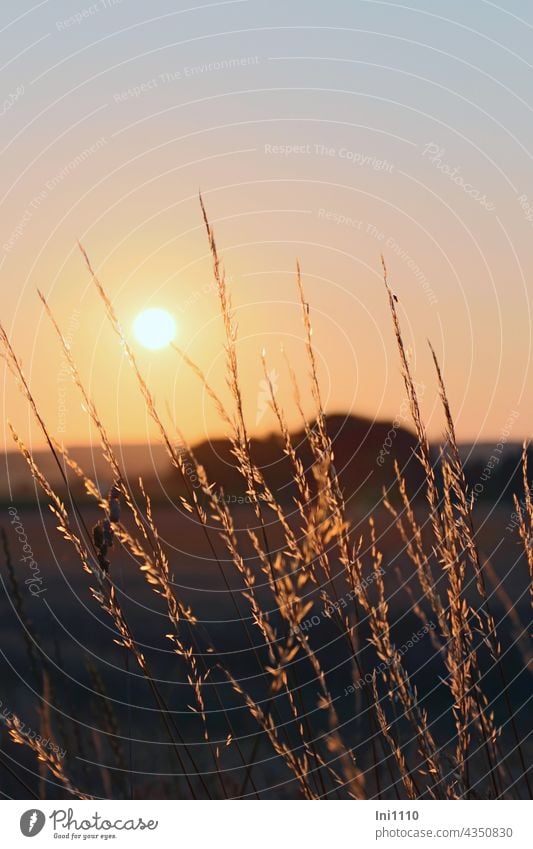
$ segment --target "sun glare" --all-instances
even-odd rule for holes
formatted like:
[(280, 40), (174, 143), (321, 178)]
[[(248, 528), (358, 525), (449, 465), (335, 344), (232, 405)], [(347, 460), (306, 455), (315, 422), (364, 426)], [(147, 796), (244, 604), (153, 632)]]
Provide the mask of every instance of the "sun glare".
[(136, 318), (133, 325), (133, 330), (136, 338), (141, 345), (151, 350), (155, 350), (163, 348), (167, 346), (172, 342), (176, 335), (177, 329), (175, 321), (171, 314), (164, 309), (156, 308), (151, 308), (140, 313)]

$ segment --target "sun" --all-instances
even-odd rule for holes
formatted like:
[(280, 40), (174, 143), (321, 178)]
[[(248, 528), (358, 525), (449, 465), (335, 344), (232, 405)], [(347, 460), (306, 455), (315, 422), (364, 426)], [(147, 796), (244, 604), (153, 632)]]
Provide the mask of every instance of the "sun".
[(136, 338), (141, 345), (151, 350), (155, 350), (163, 348), (169, 345), (175, 337), (177, 332), (177, 328), (175, 320), (169, 312), (160, 308), (150, 308), (138, 314), (133, 324), (133, 330)]

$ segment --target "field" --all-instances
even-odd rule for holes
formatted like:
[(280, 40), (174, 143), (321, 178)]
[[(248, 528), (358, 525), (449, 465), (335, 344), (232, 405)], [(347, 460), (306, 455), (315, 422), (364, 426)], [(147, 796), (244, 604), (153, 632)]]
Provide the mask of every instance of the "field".
[[(88, 271), (136, 375), (146, 409), (158, 427), (170, 461), (184, 488), (173, 509), (154, 504), (142, 483), (132, 488), (107, 436), (103, 419), (86, 393), (68, 345), (57, 334), (83, 402), (99, 434), (109, 469), (109, 487), (103, 495), (48, 432), (6, 333), (2, 335), (4, 354), (65, 478), (59, 495), (15, 431), (14, 437), (46, 502), (42, 515), (16, 503), (5, 510), (2, 634), (2, 715), (6, 730), (1, 760), (9, 795), (147, 798), (372, 798), (395, 799), (526, 798), (532, 794), (526, 765), (532, 760), (526, 720), (532, 687), (527, 640), (533, 560), (533, 510), (525, 449), (522, 462), (522, 487), (513, 503), (477, 505), (465, 474), (440, 367), (434, 355), (435, 381), (447, 424), (446, 442), (436, 456), (428, 441), (385, 267), (384, 279), (414, 433), (415, 451), (407, 461), (423, 471), (421, 492), (410, 492), (408, 470), (396, 466), (395, 482), (371, 507), (345, 497), (321, 396), (312, 341), (311, 314), (299, 268), (296, 274), (310, 374), (294, 376), (294, 404), (299, 407), (298, 383), (309, 378), (316, 409), (313, 421), (303, 420), (308, 462), (303, 463), (272, 390), (270, 400), (294, 486), (290, 498), (280, 496), (254, 459), (243, 410), (233, 308), (212, 230), (202, 205), (226, 336), (227, 379), (234, 405), (228, 412), (200, 370), (185, 357), (227, 426), (234, 465), (243, 482), (246, 505), (227, 496), (184, 441), (170, 436), (104, 289), (85, 255)], [(82, 482), (92, 506), (73, 497), (74, 481)]]

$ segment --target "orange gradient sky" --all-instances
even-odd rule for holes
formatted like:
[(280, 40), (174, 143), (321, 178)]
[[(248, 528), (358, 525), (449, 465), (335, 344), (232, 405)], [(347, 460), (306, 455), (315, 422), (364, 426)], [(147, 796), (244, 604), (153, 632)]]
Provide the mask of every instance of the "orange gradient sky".
[[(50, 430), (67, 443), (86, 443), (95, 438), (75, 390), (65, 379), (62, 358), (35, 291), (42, 288), (70, 341), (81, 372), (114, 441), (141, 442), (154, 436), (129, 366), (86, 271), (76, 240), (82, 241), (114, 305), (164, 416), (168, 403), (182, 431), (193, 441), (224, 432), (199, 384), (170, 348), (148, 352), (134, 338), (131, 325), (142, 310), (157, 306), (171, 313), (179, 327), (178, 343), (204, 369), (216, 390), (225, 393), (223, 333), (197, 194), (202, 191), (224, 260), (239, 323), (239, 353), (246, 409), (253, 433), (274, 430), (274, 416), (263, 407), (261, 353), (264, 348), (282, 401), (291, 409), (291, 390), (280, 346), (285, 348), (302, 383), (307, 411), (312, 414), (294, 272), (299, 257), (314, 327), (314, 336), (326, 408), (383, 419), (398, 417), (404, 396), (394, 339), (381, 277), (380, 252), (385, 255), (416, 377), (425, 387), (422, 402), (431, 436), (438, 439), (443, 427), (426, 339), (430, 337), (440, 357), (461, 440), (497, 440), (512, 411), (517, 411), (512, 439), (530, 435), (533, 400), (531, 361), (531, 293), (533, 248), (532, 67), (529, 62), (533, 14), (516, 3), (403, 3), (335, 0), (327, 4), (243, 1), (194, 5), (165, 2), (45, 2), (33, 7), (25, 1), (0, 12), (2, 60), (0, 247), (1, 320), (13, 340)], [(42, 442), (9, 375), (3, 378), (3, 411), (35, 446)]]

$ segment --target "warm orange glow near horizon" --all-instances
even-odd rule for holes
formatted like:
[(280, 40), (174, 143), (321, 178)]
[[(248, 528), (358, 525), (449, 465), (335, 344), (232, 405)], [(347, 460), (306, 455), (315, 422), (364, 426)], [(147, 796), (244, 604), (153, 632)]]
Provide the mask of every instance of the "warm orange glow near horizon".
[[(92, 442), (95, 437), (75, 387), (70, 384), (57, 342), (35, 293), (43, 289), (72, 348), (75, 359), (114, 441), (142, 442), (155, 437), (135, 380), (76, 246), (81, 240), (125, 330), (160, 408), (170, 408), (180, 430), (193, 442), (225, 431), (197, 379), (168, 344), (171, 331), (147, 322), (133, 334), (133, 323), (154, 306), (165, 310), (177, 324), (177, 342), (208, 376), (214, 388), (229, 404), (224, 373), (224, 333), (197, 191), (200, 186), (226, 270), (239, 332), (237, 351), (251, 433), (265, 434), (277, 426), (268, 404), (261, 415), (262, 351), (265, 347), (292, 427), (300, 426), (281, 346), (287, 351), (302, 388), (308, 416), (313, 416), (295, 277), (296, 259), (301, 263), (326, 408), (386, 420), (401, 415), (404, 393), (395, 341), (382, 280), (380, 254), (385, 256), (416, 378), (423, 389), (422, 405), (431, 438), (439, 439), (444, 429), (427, 338), (440, 358), (461, 440), (497, 440), (511, 410), (518, 411), (512, 439), (530, 436), (533, 407), (531, 360), (532, 190), (525, 183), (530, 117), (511, 96), (501, 99), (502, 86), (521, 83), (506, 54), (481, 50), (477, 39), (454, 57), (443, 53), (430, 16), (416, 15), (420, 38), (406, 44), (374, 31), (375, 4), (364, 4), (368, 25), (332, 31), (326, 58), (321, 27), (302, 28), (296, 15), (286, 31), (254, 23), (256, 14), (268, 21), (276, 12), (240, 4), (247, 26), (230, 33), (223, 8), (209, 9), (210, 36), (197, 39), (195, 9), (168, 19), (180, 29), (180, 44), (168, 43), (163, 22), (152, 21), (147, 37), (155, 49), (146, 49), (135, 26), (127, 39), (100, 37), (137, 13), (124, 5), (58, 31), (4, 70), (6, 89), (20, 92), (5, 111), (4, 173), (10, 175), (0, 203), (2, 320), (19, 355), (51, 432), (69, 444)], [(3, 413), (36, 445), (43, 443), (10, 376), (5, 375)], [(23, 23), (39, 38), (48, 19), (39, 9)], [(392, 68), (377, 67), (373, 57), (386, 48)]]

